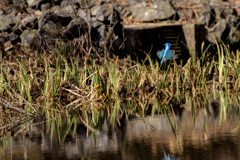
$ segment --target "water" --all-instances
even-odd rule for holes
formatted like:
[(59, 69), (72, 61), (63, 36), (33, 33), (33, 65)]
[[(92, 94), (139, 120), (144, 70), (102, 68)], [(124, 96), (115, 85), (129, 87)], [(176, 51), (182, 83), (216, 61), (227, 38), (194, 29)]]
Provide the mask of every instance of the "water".
[(215, 160), (235, 160), (240, 157), (239, 128), (239, 111), (238, 107), (222, 105), (221, 98), (216, 101), (208, 104), (208, 106), (201, 107), (197, 105), (186, 105), (174, 110), (174, 114), (156, 114), (153, 116), (149, 115), (144, 118), (132, 118), (121, 121), (121, 126), (115, 126), (113, 130), (109, 129), (106, 120), (105, 121), (98, 133), (91, 132), (82, 124), (78, 124), (75, 132), (74, 124), (70, 129), (69, 125), (63, 124), (59, 127), (59, 121), (49, 121), (46, 123), (31, 125), (14, 137), (10, 136), (1, 141), (0, 148), (0, 159), (15, 160), (32, 159), (36, 160), (49, 159), (59, 159), (63, 160), (67, 159), (110, 160), (138, 160), (145, 159), (162, 160), (164, 156), (163, 149), (172, 157), (178, 160), (201, 160), (206, 159)]

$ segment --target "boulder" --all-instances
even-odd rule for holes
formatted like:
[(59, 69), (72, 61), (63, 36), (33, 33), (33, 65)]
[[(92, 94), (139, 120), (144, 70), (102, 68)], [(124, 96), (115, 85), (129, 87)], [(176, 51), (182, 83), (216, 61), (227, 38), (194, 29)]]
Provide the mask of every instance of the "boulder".
[(19, 13), (20, 12), (24, 12), (23, 7), (19, 5), (10, 5), (12, 6), (8, 6), (8, 7), (3, 9), (6, 15), (7, 14), (11, 14), (15, 15)]
[(62, 22), (59, 16), (52, 12), (45, 12), (40, 18), (38, 22), (38, 36), (42, 36), (50, 38), (59, 38), (59, 37), (61, 34), (62, 26), (63, 28)]
[(55, 10), (57, 11), (55, 12), (58, 16), (63, 17), (74, 17), (76, 15), (75, 10), (73, 7), (74, 6), (69, 5), (67, 6), (65, 6), (59, 10)]
[(226, 28), (226, 20), (222, 19), (223, 20), (218, 21), (213, 27), (208, 30), (207, 35), (206, 37), (209, 42), (210, 40), (210, 42), (215, 44), (216, 43), (215, 40), (216, 39), (222, 38), (221, 37)]
[(32, 7), (37, 6), (44, 0), (26, 0), (26, 1), (28, 5), (28, 7)]
[(26, 29), (20, 36), (22, 45), (33, 50), (37, 50), (39, 46), (38, 46), (37, 31), (38, 30), (33, 29), (35, 30), (30, 30)]
[(81, 17), (76, 17), (78, 18), (75, 18), (71, 21), (67, 27), (62, 33), (67, 39), (71, 40), (75, 38), (78, 38), (79, 36), (89, 32), (89, 28), (88, 24), (85, 19)]
[(151, 7), (146, 7), (146, 3), (139, 3), (135, 5), (132, 9), (132, 14), (135, 19), (140, 22), (144, 22), (158, 20), (164, 20), (169, 18), (175, 14), (176, 13), (174, 9), (168, 1), (156, 0), (152, 5)]
[(10, 0), (1, 0), (0, 3), (1, 4), (3, 5), (10, 4), (13, 2)]
[(11, 31), (14, 30), (15, 27), (14, 26), (21, 20), (22, 16), (18, 15), (17, 16), (10, 14), (8, 15), (1, 15), (0, 18), (0, 31), (4, 31), (9, 30)]
[(21, 20), (19, 24), (19, 28), (23, 29), (21, 30), (28, 28), (35, 28), (37, 24), (37, 16), (32, 14), (33, 15), (29, 15), (25, 17)]
[(229, 35), (229, 40), (231, 45), (235, 46), (240, 44), (240, 26), (239, 28), (231, 27)]

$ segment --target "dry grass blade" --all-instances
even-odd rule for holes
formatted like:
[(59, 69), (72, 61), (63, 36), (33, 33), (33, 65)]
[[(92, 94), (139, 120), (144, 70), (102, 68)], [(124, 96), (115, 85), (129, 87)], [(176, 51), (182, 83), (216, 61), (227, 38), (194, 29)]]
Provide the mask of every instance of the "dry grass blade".
[(36, 117), (38, 116), (25, 110), (17, 107), (12, 106), (12, 105), (1, 97), (0, 98), (0, 104), (4, 107), (8, 109), (11, 109), (16, 111), (27, 116)]

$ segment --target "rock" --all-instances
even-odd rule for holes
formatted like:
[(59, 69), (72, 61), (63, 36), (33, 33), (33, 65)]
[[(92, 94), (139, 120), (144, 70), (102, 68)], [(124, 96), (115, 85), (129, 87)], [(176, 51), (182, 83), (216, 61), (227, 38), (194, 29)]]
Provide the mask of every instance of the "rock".
[(144, 2), (141, 0), (128, 0), (129, 5), (132, 7), (141, 2)]
[(13, 0), (13, 4), (22, 6), (22, 8), (25, 4), (25, 0)]
[(4, 5), (9, 4), (11, 4), (11, 0), (1, 0), (0, 3), (0, 4)]
[(26, 9), (27, 12), (31, 14), (35, 12), (35, 10), (33, 8), (29, 7)]
[(19, 22), (21, 20), (21, 16), (17, 15), (18, 16), (13, 15), (9, 14), (11, 15), (4, 15), (0, 16), (0, 30), (3, 31), (9, 30), (13, 30), (13, 27), (11, 26), (15, 26), (15, 24)]
[(56, 5), (52, 7), (51, 10), (51, 11), (55, 13), (59, 10), (60, 10), (60, 6), (58, 5)]
[(38, 36), (42, 36), (50, 38), (58, 38), (61, 34), (61, 30), (63, 26), (60, 17), (55, 14), (56, 13), (50, 12), (45, 12), (40, 18), (38, 22), (38, 28), (39, 26), (38, 32)]
[(226, 19), (226, 23), (230, 26), (233, 27), (237, 27), (237, 26), (240, 22), (240, 18), (237, 16), (233, 15), (229, 15)]
[(77, 15), (88, 20), (89, 22), (91, 18), (90, 14), (86, 13), (84, 10), (80, 9), (79, 8), (78, 13)]
[(69, 5), (62, 8), (63, 9), (58, 10), (55, 12), (58, 16), (63, 17), (74, 17), (75, 15), (75, 11), (73, 7)]
[(90, 21), (91, 26), (95, 28), (97, 28), (102, 25), (103, 25), (103, 23), (99, 21), (94, 17), (92, 17)]
[(81, 9), (86, 9), (91, 8), (96, 4), (94, 2), (90, 1), (82, 0), (78, 0), (78, 2), (80, 6)]
[(23, 30), (25, 28), (33, 28), (37, 25), (36, 21), (37, 23), (37, 16), (33, 15), (28, 15), (30, 16), (27, 16), (21, 20), (20, 24), (19, 22), (19, 27)]
[(191, 20), (193, 17), (193, 10), (190, 8), (189, 8), (187, 3), (183, 3), (177, 11), (178, 14), (180, 19), (183, 20)]
[(105, 25), (101, 25), (98, 29), (98, 32), (99, 34), (97, 38), (98, 41), (102, 41), (102, 43), (106, 43), (101, 40), (104, 40), (106, 27)]
[(60, 8), (64, 8), (65, 7), (70, 6), (75, 10), (77, 10), (79, 8), (79, 4), (78, 1), (74, 0), (70, 1), (69, 0), (65, 0), (61, 2)]
[(96, 5), (92, 7), (91, 10), (91, 15), (96, 17), (99, 12), (101, 12), (101, 6), (100, 5)]
[(23, 12), (23, 8), (21, 6), (17, 5), (10, 5), (12, 6), (8, 6), (8, 7), (4, 9), (5, 14), (11, 14), (15, 15), (19, 13), (19, 12)]
[(131, 14), (131, 10), (129, 6), (130, 5), (124, 5), (123, 9), (121, 11), (117, 10), (121, 13), (122, 17), (124, 17), (125, 18), (130, 16)]
[(140, 14), (146, 11), (145, 10), (145, 9), (147, 5), (146, 2), (140, 2), (142, 3), (138, 3), (132, 6), (131, 7), (132, 16), (135, 17), (136, 17)]
[(77, 38), (81, 35), (86, 34), (84, 33), (88, 33), (89, 29), (88, 23), (86, 22), (84, 18), (80, 17), (76, 17), (78, 18), (75, 18), (71, 21), (67, 27), (63, 32), (62, 34), (68, 39), (73, 40), (71, 39)]
[(237, 14), (236, 10), (233, 8), (224, 8), (222, 13), (221, 16), (223, 18), (225, 18), (229, 16), (234, 15), (236, 16)]
[(175, 13), (175, 11), (168, 1), (164, 1), (158, 0), (154, 2), (151, 7), (147, 8), (143, 5), (146, 5), (143, 3), (137, 4), (137, 6), (132, 9), (132, 14), (135, 19), (140, 22), (144, 22), (158, 20), (163, 20), (168, 18), (174, 15)]
[(0, 8), (0, 16), (4, 14), (5, 14), (4, 10)]
[(33, 50), (37, 50), (38, 48), (37, 32), (37, 30), (33, 29), (35, 30), (28, 30), (28, 29), (24, 31), (20, 36), (22, 45), (24, 45), (24, 46)]
[(216, 20), (220, 20), (221, 18), (221, 16), (223, 9), (222, 7), (218, 5), (211, 6), (213, 7), (213, 10), (215, 14)]
[(0, 36), (0, 43), (4, 43), (8, 41), (15, 42), (19, 39), (19, 36), (16, 34), (12, 32), (12, 33), (6, 35)]
[(113, 25), (114, 24), (117, 23), (121, 21), (120, 16), (118, 11), (117, 13), (117, 10), (113, 8), (114, 7), (110, 4), (112, 3), (104, 3), (101, 5), (97, 5), (91, 8), (91, 15), (95, 17), (96, 17), (97, 20), (106, 23), (104, 24), (109, 24), (111, 21)]
[(29, 7), (39, 6), (37, 5), (43, 1), (44, 0), (26, 0)]
[(15, 42), (19, 39), (19, 35), (16, 34), (12, 32), (13, 33), (8, 34), (7, 39), (11, 41), (11, 42)]
[(239, 31), (240, 27), (239, 28), (233, 27), (231, 27), (229, 35), (230, 44), (234, 46), (239, 45), (240, 43), (240, 29)]
[(215, 44), (216, 43), (215, 40), (216, 39), (222, 38), (221, 37), (223, 33), (226, 28), (226, 22), (223, 18), (222, 20), (218, 21), (213, 27), (209, 29), (206, 37), (209, 42), (210, 40), (210, 42)]
[(41, 11), (44, 11), (52, 9), (51, 8), (51, 3), (44, 3), (46, 4), (42, 4), (41, 7)]
[(209, 25), (211, 18), (211, 13), (210, 6), (207, 4), (196, 4), (194, 7), (194, 13), (198, 15), (194, 15), (198, 18), (199, 18), (201, 24), (203, 24), (207, 26), (209, 26)]
[(7, 40), (8, 39), (4, 36), (0, 36), (0, 45), (6, 42)]

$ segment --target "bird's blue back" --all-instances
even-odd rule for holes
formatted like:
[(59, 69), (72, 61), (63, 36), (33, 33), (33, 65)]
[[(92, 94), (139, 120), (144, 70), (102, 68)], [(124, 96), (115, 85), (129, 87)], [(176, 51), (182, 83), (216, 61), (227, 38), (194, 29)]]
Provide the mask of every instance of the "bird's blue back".
[(175, 160), (175, 158), (170, 158), (165, 152), (164, 150), (164, 156), (163, 160)]
[(174, 55), (170, 49), (171, 45), (170, 43), (166, 43), (165, 45), (165, 49), (161, 49), (163, 50), (157, 52), (157, 57), (158, 55), (159, 59), (161, 59), (160, 65), (161, 64), (162, 65), (165, 60), (170, 60), (178, 58), (177, 57), (175, 54)]

